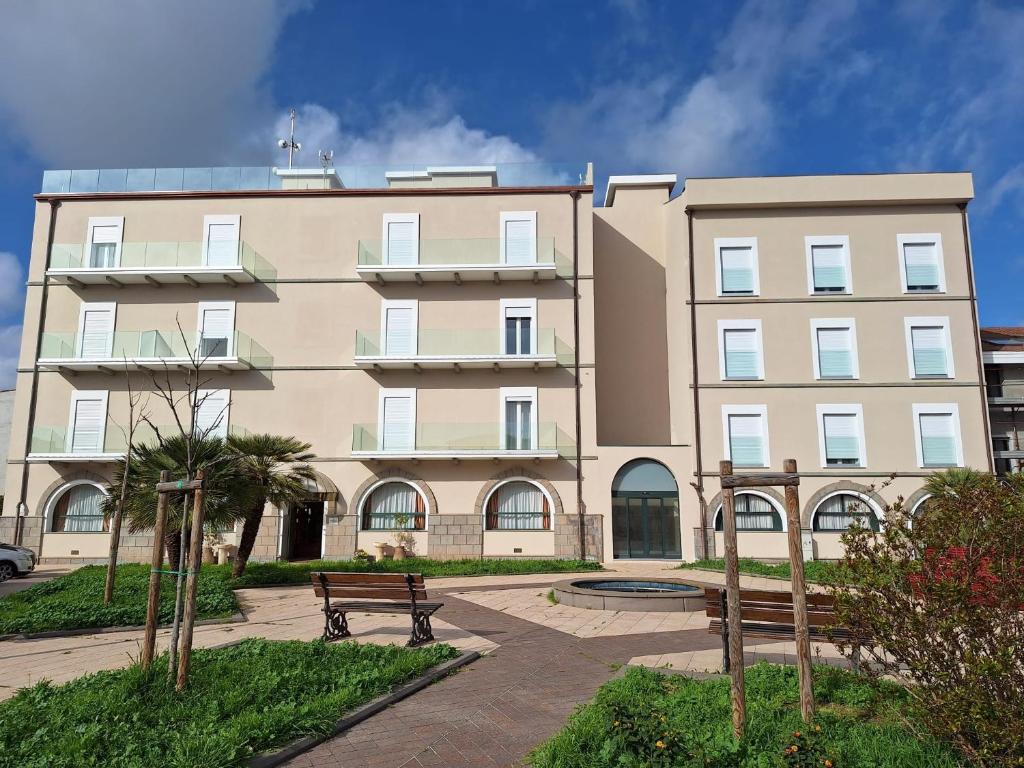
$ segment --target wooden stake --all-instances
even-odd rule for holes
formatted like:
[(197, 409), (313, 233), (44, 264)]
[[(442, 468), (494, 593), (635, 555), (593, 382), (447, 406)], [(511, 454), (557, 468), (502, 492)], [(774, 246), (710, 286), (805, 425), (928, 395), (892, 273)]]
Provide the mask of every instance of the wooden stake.
[[(159, 617), (160, 588), (163, 563), (164, 537), (165, 536), (169, 499), (166, 493), (160, 493), (158, 497), (151, 564), (146, 620), (141, 659), (141, 667), (146, 670), (151, 664), (154, 656), (156, 634)], [(162, 470), (160, 476), (161, 483), (167, 481), (170, 476), (169, 470)]]
[[(180, 692), (186, 685), (192, 648), (199, 575), (202, 557), (204, 510), (204, 490), (202, 484), (194, 493), (191, 538), (188, 566), (188, 570), (179, 662), (177, 670), (176, 690)], [(202, 482), (205, 478), (205, 469), (199, 469), (196, 474), (196, 479)]]
[(723, 481), (723, 521), (728, 619), (728, 630), (730, 665), (732, 714), (734, 734), (738, 740), (744, 736), (746, 715), (745, 709), (744, 668), (745, 663), (743, 645), (741, 619), (741, 608), (735, 511), (733, 487), (726, 487), (726, 478), (732, 476), (733, 468), (731, 461), (721, 461), (720, 466), (720, 475)]
[[(801, 713), (804, 723), (810, 723), (814, 716), (814, 706), (805, 578), (801, 536), (800, 509), (798, 486), (788, 484), (785, 489), (789, 555), (791, 567), (791, 580)], [(797, 463), (795, 459), (787, 459), (784, 463), (784, 473), (797, 475)]]

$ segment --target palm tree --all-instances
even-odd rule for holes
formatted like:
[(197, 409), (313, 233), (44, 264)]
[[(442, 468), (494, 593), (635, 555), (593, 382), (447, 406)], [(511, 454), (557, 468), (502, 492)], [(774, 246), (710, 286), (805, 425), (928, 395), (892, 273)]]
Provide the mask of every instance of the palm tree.
[(991, 478), (988, 474), (969, 468), (951, 468), (943, 471), (934, 473), (927, 478), (924, 488), (932, 497), (941, 498), (955, 498), (963, 496), (969, 492), (977, 489)]
[(252, 551), (262, 520), (265, 506), (268, 501), (278, 507), (300, 500), (308, 494), (308, 484), (315, 480), (316, 473), (308, 462), (316, 456), (309, 451), (311, 445), (295, 438), (268, 434), (229, 435), (228, 446), (238, 455), (242, 472), (247, 476), (250, 487), (250, 505), (246, 514), (233, 568), (233, 576), (237, 577), (243, 574)]
[[(188, 438), (176, 435), (154, 444), (141, 444), (133, 447), (133, 454), (127, 477), (124, 512), (130, 534), (154, 528), (158, 495), (155, 489), (162, 470), (168, 470), (174, 480), (188, 476), (190, 466), (193, 470), (206, 469), (207, 477), (204, 499), (205, 522), (211, 527), (228, 526), (245, 517), (252, 504), (253, 490), (249, 477), (236, 453), (220, 437), (193, 438), (189, 452)], [(169, 562), (175, 567), (179, 561), (181, 526), (191, 512), (188, 504), (191, 496), (185, 493), (172, 493), (170, 497), (165, 543)], [(120, 489), (126, 470), (125, 460), (119, 460), (116, 466), (110, 489)], [(103, 502), (103, 512), (109, 516), (114, 512), (120, 493), (110, 492)]]

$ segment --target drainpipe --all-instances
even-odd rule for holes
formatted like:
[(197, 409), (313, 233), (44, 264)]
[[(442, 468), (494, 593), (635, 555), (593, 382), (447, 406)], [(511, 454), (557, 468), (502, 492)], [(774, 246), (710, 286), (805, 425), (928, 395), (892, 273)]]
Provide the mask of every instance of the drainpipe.
[(701, 538), (703, 545), (703, 557), (709, 557), (711, 548), (708, 532), (708, 513), (704, 493), (700, 405), (698, 379), (698, 362), (696, 325), (697, 317), (695, 298), (695, 266), (693, 220), (694, 213), (692, 209), (686, 208), (688, 231), (688, 257), (690, 316), (691, 331), (690, 338), (692, 373), (692, 388), (694, 423), (694, 437), (696, 460), (696, 487), (700, 509)]
[(581, 396), (580, 367), (580, 321), (579, 317), (578, 216), (578, 205), (580, 193), (577, 189), (569, 193), (572, 199), (573, 219), (573, 300), (574, 335), (574, 388), (575, 410), (576, 472), (576, 485), (579, 549), (581, 561), (586, 559), (586, 527), (582, 491), (583, 486), (582, 463)]
[(990, 428), (990, 415), (987, 399), (987, 391), (984, 373), (984, 367), (980, 333), (980, 325), (978, 313), (969, 230), (969, 224), (967, 216), (967, 202), (958, 204), (961, 214), (962, 227), (965, 251), (966, 268), (974, 334), (977, 369), (980, 375), (979, 383), (986, 451), (989, 471), (994, 473), (995, 469), (993, 449)]
[(21, 545), (24, 531), (24, 520), (28, 513), (26, 502), (29, 465), (27, 458), (31, 451), (32, 435), (34, 428), (38, 389), (39, 369), (36, 361), (40, 358), (44, 324), (46, 314), (49, 282), (45, 271), (51, 261), (57, 212), (61, 205), (61, 201), (50, 199), (50, 211), (42, 291), (34, 354), (32, 360), (32, 381), (23, 462), (23, 466), (19, 502), (16, 509), (17, 514), (14, 541), (15, 545)]

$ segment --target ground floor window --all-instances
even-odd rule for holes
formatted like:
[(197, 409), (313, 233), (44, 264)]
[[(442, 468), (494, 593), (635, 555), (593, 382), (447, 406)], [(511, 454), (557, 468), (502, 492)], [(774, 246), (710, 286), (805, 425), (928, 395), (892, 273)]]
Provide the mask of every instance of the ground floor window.
[(868, 502), (852, 494), (837, 494), (826, 499), (819, 505), (814, 516), (813, 530), (817, 532), (843, 532), (857, 521), (862, 525), (874, 531), (880, 531), (878, 518)]
[(363, 503), (361, 526), (363, 530), (426, 530), (426, 503), (418, 489), (407, 483), (395, 481), (382, 484), (373, 489)]
[(100, 532), (108, 530), (108, 525), (102, 510), (102, 504), (105, 494), (98, 486), (87, 483), (70, 486), (61, 493), (53, 508), (51, 532)]
[[(736, 517), (736, 529), (740, 532), (760, 531), (779, 532), (783, 530), (781, 515), (771, 502), (765, 498), (751, 493), (735, 494), (734, 501), (734, 506)], [(716, 515), (715, 524), (715, 531), (722, 531), (724, 524), (721, 505)]]
[(488, 500), (486, 508), (486, 530), (548, 530), (551, 526), (551, 512), (547, 497), (541, 489), (531, 483), (524, 481), (514, 481), (503, 484), (494, 490)]

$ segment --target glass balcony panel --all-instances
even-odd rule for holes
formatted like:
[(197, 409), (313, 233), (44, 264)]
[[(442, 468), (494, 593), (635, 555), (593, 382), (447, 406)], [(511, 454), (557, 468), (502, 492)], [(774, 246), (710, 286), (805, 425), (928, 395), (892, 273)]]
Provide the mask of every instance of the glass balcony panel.
[[(259, 368), (271, 367), (273, 359), (268, 351), (246, 334), (236, 331), (228, 337), (208, 338), (203, 339), (198, 332), (173, 330), (115, 331), (113, 335), (110, 360), (163, 359), (187, 359), (194, 355), (201, 361), (214, 363), (223, 358), (236, 359), (252, 367)], [(43, 333), (40, 359), (68, 361), (86, 361), (93, 358), (82, 355), (79, 335), (74, 333)]]
[[(420, 239), (418, 265), (438, 267), (448, 266), (485, 267), (501, 264), (501, 238)], [(554, 265), (560, 274), (571, 273), (571, 260), (555, 248), (554, 238), (537, 238), (537, 250), (536, 265)], [(357, 260), (359, 266), (383, 266), (383, 241), (379, 239), (359, 240)]]
[[(119, 266), (123, 269), (187, 269), (204, 267), (203, 246), (202, 241), (180, 241), (176, 242), (125, 242), (121, 244)], [(113, 252), (98, 255), (82, 244), (54, 244), (51, 255), (50, 269), (113, 268)], [(276, 276), (276, 270), (248, 243), (240, 240), (233, 259), (229, 253), (227, 260), (218, 256), (218, 264), (224, 266), (241, 266), (259, 279), (270, 279)]]
[[(421, 423), (416, 426), (415, 452), (451, 453), (472, 452), (497, 455), (508, 451), (502, 442), (501, 424), (494, 422), (482, 423)], [(572, 438), (554, 422), (542, 422), (538, 425), (536, 446), (532, 450), (547, 452), (553, 451), (564, 457), (574, 456), (575, 444)], [(359, 452), (384, 452), (377, 424), (356, 424), (353, 428), (352, 450)]]
[[(434, 357), (456, 357), (465, 356), (496, 357), (515, 356), (503, 354), (502, 339), (504, 332), (500, 329), (419, 329), (417, 335), (417, 356)], [(571, 348), (555, 335), (554, 328), (537, 329), (536, 350), (530, 354), (547, 357), (554, 356), (561, 363), (571, 362), (573, 357)], [(383, 356), (381, 331), (374, 329), (356, 331), (355, 353), (357, 357), (372, 357)]]

